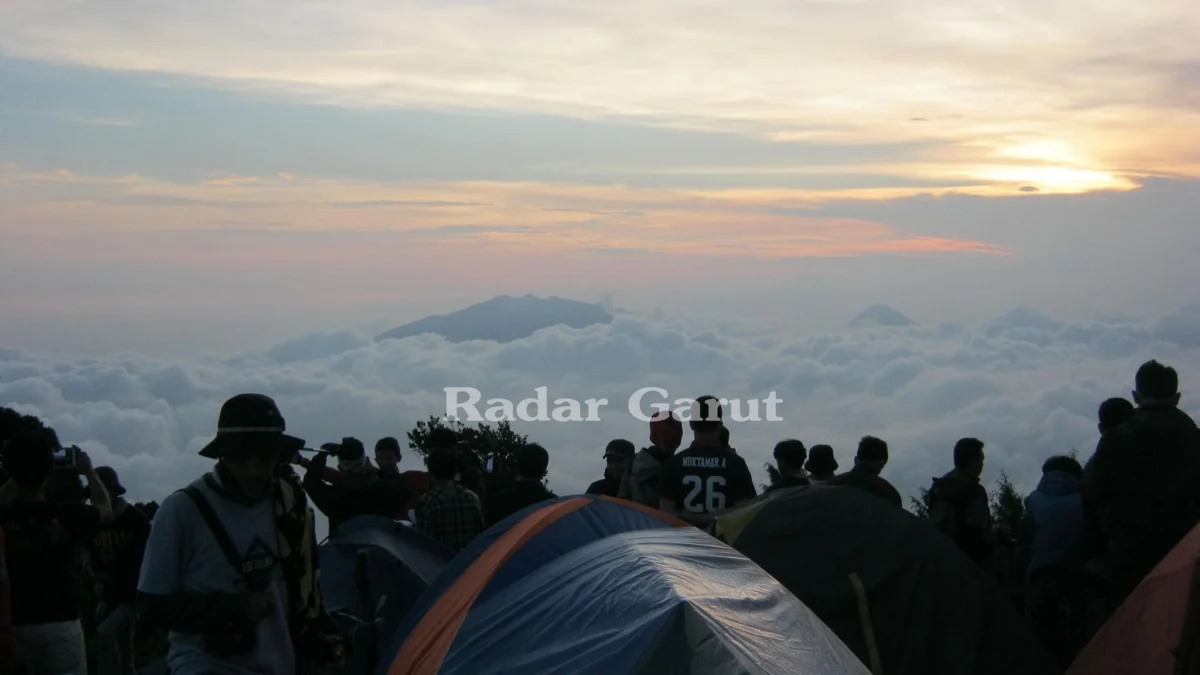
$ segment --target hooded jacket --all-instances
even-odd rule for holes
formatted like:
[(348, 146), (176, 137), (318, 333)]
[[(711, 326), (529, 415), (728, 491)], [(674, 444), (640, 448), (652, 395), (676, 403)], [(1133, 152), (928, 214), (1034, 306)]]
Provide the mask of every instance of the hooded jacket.
[(1044, 568), (1081, 569), (1084, 562), (1082, 548), (1083, 510), (1079, 479), (1069, 473), (1058, 471), (1044, 473), (1037, 487), (1025, 500), (1025, 511), (1022, 522), (1023, 533), (1030, 542), (1029, 576)]
[(930, 522), (958, 545), (960, 549), (988, 573), (994, 572), (995, 536), (992, 530), (992, 523), (987, 493), (977, 478), (965, 475), (956, 469), (933, 481), (929, 493), (930, 508), (929, 517)]
[(670, 460), (670, 456), (657, 447), (651, 446), (641, 450), (635, 455), (629, 471), (624, 477), (617, 495), (621, 498), (657, 509), (659, 505), (659, 479), (666, 463)]
[(1188, 415), (1174, 406), (1160, 405), (1142, 405), (1125, 424), (1105, 434), (1085, 469), (1082, 493), (1085, 513), (1092, 519), (1105, 548), (1113, 576), (1113, 589), (1119, 601), (1200, 521), (1200, 430)]

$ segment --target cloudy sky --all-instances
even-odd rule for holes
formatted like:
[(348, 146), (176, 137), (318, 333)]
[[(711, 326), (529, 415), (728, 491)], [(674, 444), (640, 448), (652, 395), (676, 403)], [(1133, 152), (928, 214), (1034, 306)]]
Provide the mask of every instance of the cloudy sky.
[[(441, 386), (475, 384), (525, 396), (537, 383), (619, 401), (644, 384), (763, 397), (772, 386), (790, 391), (787, 425), (743, 429), (743, 450), (761, 465), (774, 439), (835, 440), (847, 465), (857, 434), (875, 432), (903, 446), (891, 470), (907, 490), (928, 481), (955, 436), (983, 435), (1028, 483), (1045, 453), (1090, 444), (1096, 397), (1126, 392), (1137, 363), (1152, 356), (1175, 359), (1188, 383), (1200, 374), (1196, 295), (1200, 241), (1200, 16), (1188, 0), (788, 1), (617, 0), (605, 3), (377, 1), (6, 0), (0, 11), (0, 402), (49, 416), (75, 440), (93, 442), (148, 481), (202, 469), (189, 455), (210, 431), (221, 399), (249, 387), (276, 395), (314, 438), (395, 433), (440, 406)], [(452, 346), (423, 338), (381, 347), (361, 340), (381, 329), (501, 294), (552, 295), (612, 303), (635, 313), (613, 327), (541, 334), (512, 345)], [(640, 425), (615, 417), (594, 431), (531, 430), (563, 444), (554, 479), (561, 493), (580, 489), (599, 469), (598, 449), (609, 434), (640, 438)], [(844, 333), (847, 320), (876, 302), (888, 302), (924, 326), (910, 331)]]

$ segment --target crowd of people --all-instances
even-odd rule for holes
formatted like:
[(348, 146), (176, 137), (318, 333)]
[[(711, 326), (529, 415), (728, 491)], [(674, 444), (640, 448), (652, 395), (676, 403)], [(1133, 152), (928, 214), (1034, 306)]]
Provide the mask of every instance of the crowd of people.
[[(5, 479), (0, 499), (0, 673), (79, 674), (119, 675), (133, 672), (135, 626), (169, 635), (168, 671), (175, 674), (340, 672), (346, 662), (344, 638), (322, 604), (313, 505), (327, 516), (332, 534), (357, 515), (378, 515), (401, 521), (458, 552), (492, 525), (526, 508), (557, 496), (545, 487), (550, 454), (535, 442), (516, 447), (503, 470), (462, 443), (453, 429), (435, 426), (422, 441), (426, 470), (400, 472), (401, 445), (394, 437), (379, 439), (371, 462), (363, 442), (350, 436), (313, 452), (288, 432), (281, 412), (269, 396), (242, 393), (222, 405), (215, 437), (199, 454), (215, 461), (214, 469), (165, 499), (151, 519), (127, 501), (115, 470), (97, 466), (78, 448), (61, 449), (53, 431), (37, 425), (6, 438), (2, 454)], [(1132, 401), (1111, 398), (1099, 407), (1100, 442), (1085, 467), (1068, 455), (1046, 458), (1038, 487), (1028, 496), (1021, 534), (1027, 567), (1024, 610), (1032, 628), (1064, 666), (1145, 575), (1200, 521), (1200, 431), (1180, 406), (1178, 374), (1153, 360), (1137, 371)], [(630, 440), (614, 439), (604, 448), (605, 473), (586, 492), (635, 502), (707, 529), (719, 515), (760, 498), (745, 460), (732, 446), (717, 397), (697, 398), (687, 423), (693, 437), (686, 448), (683, 420), (671, 413), (657, 414), (649, 423), (648, 446), (638, 449)], [(953, 467), (928, 488), (928, 520), (986, 574), (996, 575), (997, 540), (987, 492), (980, 481), (985, 461), (985, 442), (965, 436), (946, 454)], [(768, 492), (815, 485), (857, 489), (902, 509), (901, 495), (883, 475), (889, 459), (888, 443), (873, 435), (860, 440), (850, 469), (841, 473), (833, 448), (786, 438), (774, 446), (775, 471)]]

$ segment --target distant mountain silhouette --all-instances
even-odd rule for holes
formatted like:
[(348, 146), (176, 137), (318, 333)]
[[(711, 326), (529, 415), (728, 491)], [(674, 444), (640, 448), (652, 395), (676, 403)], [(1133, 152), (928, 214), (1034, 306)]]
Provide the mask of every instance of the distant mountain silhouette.
[(916, 323), (888, 305), (877, 304), (863, 312), (850, 322), (851, 327), (883, 326), (890, 327), (904, 327), (917, 325)]
[(508, 342), (526, 337), (543, 328), (559, 325), (580, 328), (600, 323), (611, 323), (614, 317), (600, 305), (554, 297), (542, 298), (531, 295), (516, 297), (504, 295), (462, 309), (447, 315), (434, 315), (391, 329), (377, 337), (376, 341), (404, 338), (429, 333), (440, 335), (452, 343), (476, 340), (489, 340), (499, 342)]

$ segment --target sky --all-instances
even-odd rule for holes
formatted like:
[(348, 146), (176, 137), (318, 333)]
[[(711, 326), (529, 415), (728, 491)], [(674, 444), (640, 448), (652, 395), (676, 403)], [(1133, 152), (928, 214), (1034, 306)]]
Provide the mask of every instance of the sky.
[[(911, 408), (939, 382), (976, 413), (1031, 483), (1037, 455), (1088, 442), (1095, 395), (1125, 393), (1137, 364), (1162, 352), (1175, 358), (1184, 377), (1198, 372), (1195, 312), (1200, 231), (1200, 16), (1188, 0), (790, 1), (698, 2), (647, 0), (599, 3), (270, 0), (153, 1), (9, 0), (0, 4), (0, 238), (0, 402), (51, 416), (147, 479), (164, 477), (139, 461), (200, 470), (188, 455), (211, 428), (221, 397), (255, 385), (301, 410), (309, 432), (332, 438), (411, 425), (456, 376), (527, 391), (537, 384), (636, 390), (657, 375), (695, 394), (722, 386), (765, 397), (754, 373), (777, 371), (797, 388), (793, 426), (745, 431), (763, 462), (776, 436), (837, 437), (845, 460), (865, 426), (920, 445), (921, 457), (965, 430), (958, 408)], [(628, 309), (633, 324), (535, 336), (511, 345), (454, 346), (419, 339), (384, 348), (359, 341), (398, 324), (504, 294), (556, 295)], [(844, 325), (862, 309), (882, 301), (933, 333), (846, 334)], [(656, 348), (706, 344), (725, 366), (676, 361), (670, 371), (627, 372), (608, 358), (660, 359)], [(572, 454), (558, 474), (562, 491), (581, 490), (600, 460)], [(839, 338), (868, 350), (871, 358), (826, 357), (796, 345)], [(261, 355), (292, 344), (335, 345), (301, 362), (278, 363)], [(896, 459), (906, 489), (927, 480), (933, 465)], [(1046, 429), (1010, 434), (995, 422), (1020, 413)], [(378, 389), (387, 395), (353, 414), (334, 411)], [(387, 383), (363, 365), (377, 359), (403, 370)], [(898, 368), (915, 390), (870, 384)], [(986, 327), (1012, 320), (1036, 323), (993, 336)], [(328, 412), (304, 398), (319, 392), (331, 402)], [(1053, 398), (1064, 387), (1078, 389), (1079, 401)], [(628, 418), (610, 431), (637, 438)]]

